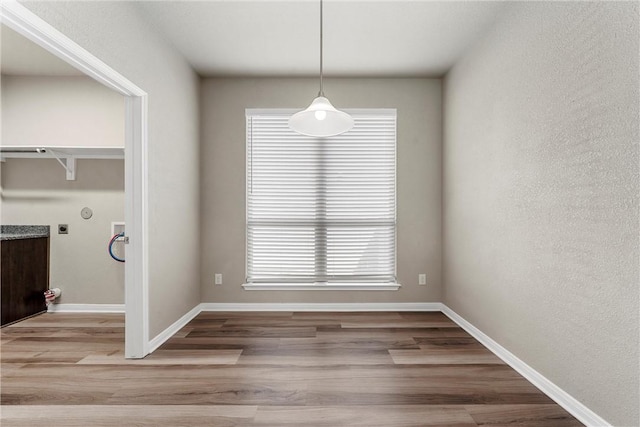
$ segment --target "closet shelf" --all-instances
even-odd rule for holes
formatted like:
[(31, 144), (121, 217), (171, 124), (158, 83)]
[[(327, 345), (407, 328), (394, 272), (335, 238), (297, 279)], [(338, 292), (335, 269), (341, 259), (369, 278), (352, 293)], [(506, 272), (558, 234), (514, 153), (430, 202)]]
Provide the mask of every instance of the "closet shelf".
[(0, 160), (4, 160), (10, 158), (55, 158), (62, 166), (66, 171), (66, 180), (76, 180), (76, 159), (124, 159), (124, 148), (116, 147), (64, 147), (58, 146), (54, 147), (50, 146), (0, 146)]
[(4, 158), (53, 158), (52, 152), (61, 157), (74, 157), (77, 159), (124, 159), (124, 148), (118, 147), (66, 147), (58, 146), (54, 147), (50, 146), (10, 146), (2, 145), (0, 148), (0, 155)]

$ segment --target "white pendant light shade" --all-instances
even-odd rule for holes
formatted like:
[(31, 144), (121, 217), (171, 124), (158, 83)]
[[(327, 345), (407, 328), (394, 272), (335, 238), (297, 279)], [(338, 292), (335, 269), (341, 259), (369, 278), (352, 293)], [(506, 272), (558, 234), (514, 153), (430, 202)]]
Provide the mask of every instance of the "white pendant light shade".
[(306, 110), (295, 113), (289, 120), (289, 127), (296, 132), (307, 136), (326, 137), (337, 135), (346, 132), (352, 128), (354, 123), (353, 118), (348, 114), (335, 108), (325, 96), (317, 96)]
[(337, 110), (324, 95), (323, 86), (323, 0), (320, 0), (320, 89), (318, 95), (313, 101), (307, 109), (296, 113), (290, 118), (288, 124), (291, 129), (296, 132), (307, 136), (318, 137), (326, 137), (338, 135), (348, 131), (353, 127), (354, 122), (352, 117), (348, 114), (342, 111)]

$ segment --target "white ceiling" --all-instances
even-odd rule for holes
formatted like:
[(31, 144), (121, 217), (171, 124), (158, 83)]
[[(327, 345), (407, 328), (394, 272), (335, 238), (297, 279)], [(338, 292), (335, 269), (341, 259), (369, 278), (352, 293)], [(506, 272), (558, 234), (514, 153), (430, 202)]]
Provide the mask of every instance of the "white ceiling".
[[(324, 67), (326, 75), (343, 76), (442, 76), (456, 61), (491, 25), (504, 8), (506, 3), (498, 1), (414, 1), (398, 0), (378, 1), (326, 0), (324, 4)], [(151, 22), (184, 56), (199, 74), (206, 76), (227, 75), (254, 76), (312, 76), (318, 74), (319, 60), (319, 0), (260, 0), (248, 1), (210, 0), (206, 1), (153, 1), (136, 3), (143, 17)]]
[(70, 65), (6, 26), (0, 24), (0, 72), (4, 75), (30, 75), (53, 76), (72, 76), (83, 75), (82, 73)]
[[(442, 76), (492, 24), (504, 9), (505, 2), (493, 1), (358, 0), (324, 0), (324, 64), (325, 76)], [(134, 3), (143, 18), (149, 21), (165, 39), (177, 48), (201, 76), (317, 76), (319, 64), (319, 0), (207, 0), (202, 1), (147, 1)], [(1, 37), (1, 73), (9, 75), (82, 75), (79, 71), (2, 24)]]

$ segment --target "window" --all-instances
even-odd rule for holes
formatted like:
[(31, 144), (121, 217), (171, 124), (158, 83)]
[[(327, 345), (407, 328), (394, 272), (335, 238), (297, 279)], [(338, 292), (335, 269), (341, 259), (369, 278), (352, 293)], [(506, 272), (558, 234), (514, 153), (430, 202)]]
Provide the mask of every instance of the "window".
[(353, 129), (344, 134), (327, 138), (317, 138), (300, 135), (289, 129), (287, 123), (293, 111), (271, 110), (247, 110), (247, 275), (245, 287), (250, 289), (307, 287), (397, 289), (395, 274), (396, 262), (396, 111), (376, 110), (350, 111), (355, 121)]

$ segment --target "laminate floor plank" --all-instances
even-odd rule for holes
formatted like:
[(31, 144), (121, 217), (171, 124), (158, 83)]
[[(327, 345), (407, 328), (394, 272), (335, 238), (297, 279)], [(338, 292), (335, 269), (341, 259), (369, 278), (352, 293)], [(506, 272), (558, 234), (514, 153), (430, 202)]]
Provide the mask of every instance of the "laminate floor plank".
[(483, 351), (454, 352), (450, 351), (430, 351), (422, 350), (388, 350), (395, 364), (504, 364), (502, 360), (487, 350)]
[(292, 312), (270, 311), (254, 312), (249, 311), (227, 312), (219, 311), (221, 312), (203, 312), (199, 314), (195, 320), (209, 319), (214, 320), (224, 320), (238, 318), (266, 318), (270, 319), (274, 318), (289, 319), (295, 314)]
[(0, 425), (4, 426), (217, 426), (251, 427), (256, 426), (364, 426), (377, 427), (416, 426), (486, 426), (573, 427), (581, 424), (447, 317), (440, 312), (233, 312), (202, 312), (152, 354), (141, 360), (124, 360), (124, 316), (116, 314), (86, 314), (46, 313), (1, 329)]
[(62, 328), (56, 327), (17, 327), (15, 328), (5, 328), (1, 329), (1, 336), (14, 338), (21, 337), (23, 338), (38, 337), (48, 338), (49, 340), (53, 337), (58, 338), (89, 337), (108, 337), (117, 338), (124, 341), (124, 327), (101, 327), (97, 328), (87, 327), (66, 327)]
[(276, 338), (299, 337), (314, 337), (316, 334), (316, 327), (271, 327), (262, 326), (258, 327), (224, 327), (213, 329), (195, 329), (185, 336), (192, 338), (199, 337), (267, 337)]
[(201, 350), (236, 349), (249, 351), (253, 350), (274, 349), (279, 347), (281, 339), (275, 338), (245, 337), (187, 337), (186, 335), (182, 337), (173, 337), (162, 345), (159, 349), (186, 350)]
[(466, 406), (467, 411), (478, 425), (496, 427), (526, 426), (527, 427), (543, 427), (552, 425), (558, 427), (575, 427), (583, 425), (557, 404), (538, 404), (536, 405), (482, 405)]
[(419, 345), (420, 349), (427, 350), (486, 350), (484, 346), (472, 337), (418, 337), (413, 340)]
[[(77, 381), (72, 384), (68, 382), (61, 381), (51, 384), (44, 384), (34, 381), (26, 382), (23, 378), (21, 384), (17, 384), (13, 381), (7, 381), (6, 385), (3, 383), (0, 399), (2, 402), (2, 413), (7, 405), (67, 405), (107, 404), (107, 399), (111, 397), (117, 387), (113, 386), (107, 388), (103, 385), (98, 387), (94, 384), (81, 384)], [(29, 385), (29, 389), (25, 388)]]
[(22, 348), (20, 347), (31, 348), (40, 346), (48, 351), (53, 351), (57, 350), (64, 351), (68, 351), (76, 346), (95, 349), (101, 348), (104, 346), (108, 347), (123, 348), (123, 342), (122, 337), (105, 336), (97, 334), (88, 341), (87, 336), (61, 336), (54, 333), (53, 335), (54, 341), (52, 337), (40, 336), (16, 337), (12, 342), (10, 348)]
[(499, 380), (492, 378), (478, 378), (471, 382), (468, 377), (432, 377), (427, 381), (403, 381), (395, 377), (388, 376), (384, 377), (371, 376), (366, 378), (360, 378), (356, 381), (348, 377), (332, 377), (314, 380), (309, 386), (309, 391), (319, 391), (330, 393), (338, 389), (342, 393), (382, 393), (389, 394), (393, 393), (406, 394), (480, 394), (487, 392), (503, 394), (512, 394), (519, 393), (536, 394), (540, 393), (538, 389), (527, 381), (520, 378), (511, 378)]
[(45, 314), (35, 316), (13, 324), (8, 327), (2, 329), (15, 328), (35, 328), (46, 327), (59, 329), (68, 327), (77, 328), (124, 327), (124, 316), (121, 314), (112, 314), (108, 313), (102, 314), (70, 313), (43, 313)]
[(220, 427), (242, 426), (253, 419), (257, 411), (257, 406), (245, 406), (233, 405), (223, 406), (211, 405), (207, 406), (169, 405), (160, 406), (156, 405), (82, 405), (62, 405), (56, 406), (40, 405), (16, 406), (3, 407), (2, 416), (2, 427), (120, 427), (125, 426), (174, 427), (178, 426), (207, 427), (213, 426)]
[(6, 350), (3, 345), (1, 359), (2, 363), (21, 363), (29, 365), (36, 364), (74, 364), (78, 362), (91, 353), (89, 352), (82, 352), (72, 351), (68, 352), (64, 351), (24, 351)]
[(330, 326), (337, 327), (341, 327), (341, 321), (332, 319), (300, 319), (278, 318), (233, 318), (226, 321), (223, 326), (226, 328), (233, 327), (272, 327), (276, 328), (285, 327), (291, 327), (295, 328), (304, 327)]
[(386, 322), (391, 321), (398, 321), (402, 319), (401, 314), (397, 312), (294, 312), (291, 318), (303, 320), (304, 319), (329, 320), (346, 321), (354, 320)]
[(221, 321), (217, 320), (213, 321), (205, 320), (206, 321), (198, 320), (193, 320), (189, 325), (189, 330), (200, 329), (205, 329), (210, 330), (219, 328), (224, 327), (225, 321)]
[(355, 337), (339, 337), (335, 338), (318, 337), (314, 338), (281, 338), (278, 349), (293, 351), (303, 350), (316, 351), (330, 351), (336, 349), (350, 349), (366, 351), (371, 350), (406, 349), (420, 349), (420, 347), (413, 338), (397, 339), (390, 338), (386, 339), (363, 338)]
[(143, 359), (124, 359), (124, 353), (120, 353), (107, 355), (90, 355), (77, 362), (79, 364), (89, 364), (94, 365), (98, 364), (117, 365), (221, 365), (236, 364), (243, 350), (217, 350), (199, 351), (177, 350), (159, 350)]
[(173, 335), (170, 339), (184, 338), (195, 328), (191, 327), (184, 327), (181, 329)]
[(317, 329), (317, 336), (329, 338), (351, 336), (356, 336), (362, 338), (386, 338), (390, 337), (405, 338), (430, 337), (469, 337), (468, 333), (458, 327), (433, 327), (389, 328), (385, 327), (371, 328), (345, 328), (339, 327), (319, 326)]
[(5, 377), (25, 366), (25, 364), (23, 363), (15, 363), (5, 362), (3, 361), (1, 368), (2, 373)]
[(452, 320), (448, 316), (443, 313), (439, 311), (425, 312), (407, 311), (409, 312), (398, 312), (398, 316), (403, 319), (410, 320), (417, 320), (424, 321), (422, 320), (435, 321), (440, 321), (444, 320), (448, 321)]
[(376, 354), (316, 354), (294, 355), (282, 354), (284, 355), (273, 355), (269, 354), (265, 355), (241, 355), (238, 361), (238, 365), (276, 365), (299, 366), (323, 366), (346, 365), (368, 365), (393, 364), (393, 360), (387, 352)]
[(458, 328), (460, 327), (450, 320), (444, 320), (440, 321), (405, 321), (375, 322), (376, 321), (368, 322), (363, 322), (345, 321), (341, 322), (341, 328), (354, 328), (371, 329), (375, 328), (390, 329), (394, 330), (400, 328), (414, 329), (431, 328)]
[(406, 405), (428, 404), (432, 405), (469, 404), (501, 404), (505, 403), (522, 404), (541, 404), (551, 403), (548, 397), (532, 386), (524, 383), (495, 385), (489, 381), (481, 382), (471, 385), (460, 382), (451, 384), (447, 381), (431, 382), (418, 385), (405, 384), (395, 379), (382, 380), (375, 378), (356, 382), (335, 380), (329, 381), (319, 380), (308, 386), (308, 404), (319, 405), (383, 405), (387, 404)]
[(401, 405), (387, 405), (383, 406), (317, 406), (295, 407), (258, 407), (253, 426), (303, 426), (326, 427), (347, 426), (378, 427), (399, 426), (403, 427), (436, 426), (476, 427), (477, 425), (469, 414), (461, 406)]
[(324, 366), (252, 365), (167, 365), (159, 369), (152, 365), (95, 365), (25, 364), (21, 369), (2, 376), (37, 378), (50, 382), (59, 377), (76, 377), (80, 379), (117, 379), (137, 381), (159, 380), (179, 378), (196, 383), (200, 380), (211, 382), (245, 382), (267, 383), (285, 381), (300, 383), (305, 382), (320, 384), (324, 381), (335, 381), (339, 384), (346, 379), (356, 383), (374, 379), (385, 382), (396, 381), (399, 385), (429, 383), (442, 384), (451, 383), (453, 387), (463, 388), (477, 383), (488, 388), (524, 383), (532, 387), (526, 380), (506, 365), (336, 365), (328, 369)]
[(111, 396), (108, 403), (113, 404), (126, 405), (134, 402), (138, 404), (169, 405), (173, 404), (196, 405), (307, 405), (305, 383), (300, 383), (284, 381), (274, 381), (264, 384), (250, 381), (238, 382), (208, 381), (204, 378), (196, 383), (176, 378), (174, 379), (164, 379), (163, 383), (150, 381), (123, 387)]
[(115, 328), (113, 327), (124, 328), (124, 321), (116, 321), (99, 324), (90, 320), (87, 320), (79, 322), (75, 322), (72, 320), (61, 320), (59, 323), (54, 320), (37, 324), (22, 325), (23, 322), (27, 322), (32, 319), (28, 319), (9, 326), (8, 327), (14, 328), (37, 328), (41, 327), (46, 328), (55, 328), (59, 329), (68, 327), (83, 328)]

